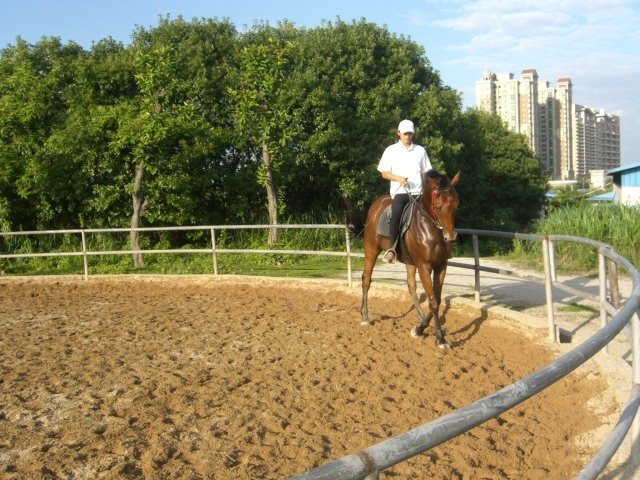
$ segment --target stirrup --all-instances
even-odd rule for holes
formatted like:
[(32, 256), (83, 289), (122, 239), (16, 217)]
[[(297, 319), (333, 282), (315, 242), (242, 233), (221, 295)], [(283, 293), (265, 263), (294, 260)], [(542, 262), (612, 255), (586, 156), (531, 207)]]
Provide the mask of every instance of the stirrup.
[(396, 257), (396, 253), (394, 249), (390, 247), (385, 253), (383, 257), (383, 262), (386, 263), (391, 264), (395, 263)]

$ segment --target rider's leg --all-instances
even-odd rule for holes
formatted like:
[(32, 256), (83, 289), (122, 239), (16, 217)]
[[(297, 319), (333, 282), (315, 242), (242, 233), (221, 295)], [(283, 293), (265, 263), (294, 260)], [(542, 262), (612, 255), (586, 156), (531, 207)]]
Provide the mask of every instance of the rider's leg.
[(389, 248), (385, 253), (383, 260), (386, 263), (393, 263), (396, 258), (396, 248), (399, 237), (401, 216), (404, 209), (409, 200), (409, 195), (398, 193), (393, 198), (391, 209), (390, 232), (389, 239), (390, 237), (390, 243)]

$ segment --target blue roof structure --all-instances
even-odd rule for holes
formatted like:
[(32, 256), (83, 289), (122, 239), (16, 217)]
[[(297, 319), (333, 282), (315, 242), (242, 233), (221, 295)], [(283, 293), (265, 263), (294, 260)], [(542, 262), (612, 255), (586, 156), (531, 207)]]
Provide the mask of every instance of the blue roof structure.
[(608, 192), (602, 194), (593, 196), (586, 199), (588, 201), (612, 202), (614, 201), (614, 192)]
[(624, 187), (636, 187), (640, 186), (640, 162), (635, 164), (619, 167), (608, 171), (608, 175), (612, 175), (614, 184)]
[(607, 173), (609, 174), (622, 172), (627, 170), (636, 169), (640, 169), (640, 163), (636, 163), (636, 164), (629, 165), (618, 167), (614, 169), (609, 170)]

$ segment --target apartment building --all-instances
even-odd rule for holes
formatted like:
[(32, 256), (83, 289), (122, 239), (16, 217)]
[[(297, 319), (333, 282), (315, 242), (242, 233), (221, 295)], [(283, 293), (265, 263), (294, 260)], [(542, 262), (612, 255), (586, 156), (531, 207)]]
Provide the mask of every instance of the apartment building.
[(597, 166), (606, 170), (618, 168), (621, 164), (621, 145), (620, 122), (619, 116), (608, 114), (602, 108), (596, 116), (596, 134)]
[(483, 71), (480, 80), (476, 82), (476, 105), (478, 109), (499, 115), (510, 130), (524, 135), (551, 179), (572, 179), (589, 176), (589, 171), (614, 168), (620, 165), (620, 138), (619, 117), (576, 104), (573, 100), (572, 83), (570, 78), (560, 78), (554, 88), (549, 82), (540, 80), (535, 69), (522, 70), (519, 80), (511, 73), (495, 74), (488, 70)]

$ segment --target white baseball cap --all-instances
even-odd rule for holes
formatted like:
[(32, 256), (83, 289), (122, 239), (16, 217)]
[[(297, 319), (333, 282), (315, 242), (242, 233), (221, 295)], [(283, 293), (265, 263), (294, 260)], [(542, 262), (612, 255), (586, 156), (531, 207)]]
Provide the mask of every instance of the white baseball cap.
[(410, 132), (415, 133), (414, 125), (412, 121), (406, 119), (401, 121), (398, 127), (398, 129), (401, 133), (405, 133)]

